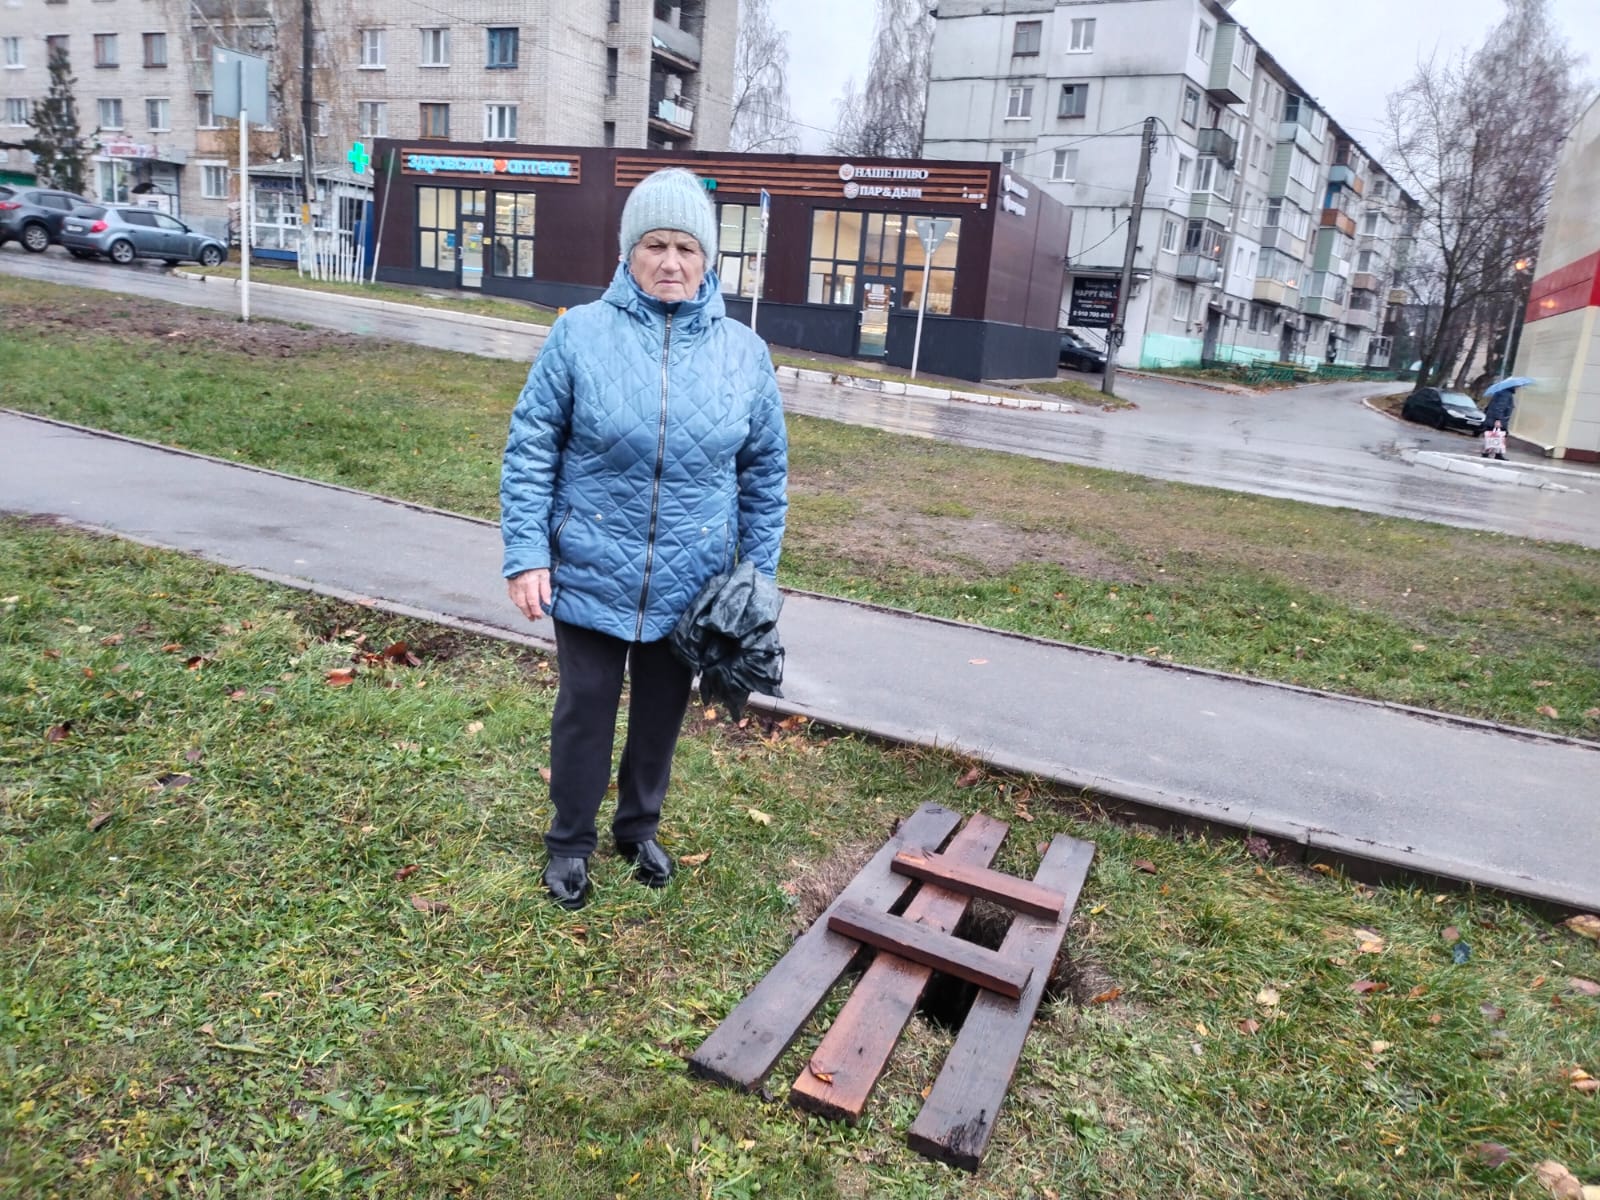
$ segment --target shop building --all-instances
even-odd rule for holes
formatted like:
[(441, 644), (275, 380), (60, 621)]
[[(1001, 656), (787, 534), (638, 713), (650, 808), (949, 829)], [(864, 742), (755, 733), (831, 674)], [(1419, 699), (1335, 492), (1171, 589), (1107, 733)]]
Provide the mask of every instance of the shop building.
[[(770, 343), (839, 356), (910, 365), (924, 271), (928, 278), (919, 370), (969, 379), (1054, 376), (1059, 346), (1056, 326), (1069, 221), (1066, 208), (996, 163), (637, 151), (591, 148), (421, 143), (385, 139), (375, 151), (380, 281), (465, 288), (565, 307), (601, 296), (618, 260), (617, 230), (627, 193), (644, 176), (667, 165), (689, 168), (704, 180), (718, 212), (720, 251), (717, 269), (730, 314), (748, 323), (756, 287), (762, 194), (770, 200), (757, 329)], [(920, 216), (950, 221), (944, 240), (927, 263), (915, 223)]]

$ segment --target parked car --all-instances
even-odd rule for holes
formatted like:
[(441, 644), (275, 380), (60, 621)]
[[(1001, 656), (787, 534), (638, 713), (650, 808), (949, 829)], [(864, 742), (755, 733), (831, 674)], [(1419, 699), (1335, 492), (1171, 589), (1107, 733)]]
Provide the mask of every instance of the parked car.
[(218, 239), (196, 232), (184, 223), (164, 213), (148, 208), (83, 204), (70, 213), (62, 227), (61, 244), (77, 257), (103, 255), (125, 266), (137, 257), (159, 258), (174, 266), (178, 261), (194, 261), (208, 267), (216, 266), (227, 258), (227, 247)]
[(1454, 428), (1473, 435), (1480, 434), (1486, 416), (1468, 394), (1427, 387), (1412, 393), (1403, 403), (1401, 416), (1405, 419), (1440, 429)]
[(90, 202), (84, 197), (55, 189), (0, 184), (0, 245), (13, 240), (21, 242), (25, 249), (35, 253), (43, 252), (50, 245), (58, 242), (64, 221), (73, 208)]
[(1106, 360), (1104, 352), (1080, 336), (1069, 331), (1061, 330), (1060, 338), (1059, 366), (1088, 372), (1101, 373), (1105, 370)]

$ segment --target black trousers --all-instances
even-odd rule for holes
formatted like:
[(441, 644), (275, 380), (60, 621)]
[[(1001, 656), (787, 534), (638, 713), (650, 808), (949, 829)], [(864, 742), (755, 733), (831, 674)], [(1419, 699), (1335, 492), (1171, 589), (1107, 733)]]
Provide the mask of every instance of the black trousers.
[(551, 794), (555, 813), (544, 843), (549, 856), (589, 858), (597, 847), (596, 820), (610, 780), (612, 750), (625, 666), (631, 683), (626, 737), (618, 774), (618, 801), (611, 832), (618, 842), (636, 842), (655, 837), (670, 776), (672, 760), (690, 695), (692, 672), (673, 655), (667, 639), (646, 643), (630, 642), (578, 626), (555, 621), (560, 682), (551, 728)]

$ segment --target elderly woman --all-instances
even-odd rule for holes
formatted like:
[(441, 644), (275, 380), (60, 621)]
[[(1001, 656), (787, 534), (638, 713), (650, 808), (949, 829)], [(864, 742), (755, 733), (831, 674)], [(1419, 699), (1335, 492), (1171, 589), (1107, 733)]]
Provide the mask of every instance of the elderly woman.
[(545, 838), (544, 884), (555, 901), (568, 908), (582, 907), (589, 889), (588, 860), (597, 847), (597, 816), (610, 779), (614, 735), (625, 667), (632, 684), (612, 832), (615, 848), (647, 886), (665, 886), (674, 864), (656, 838), (673, 756), (690, 692), (691, 672), (672, 653), (666, 637), (706, 581), (746, 558), (769, 577), (776, 572), (786, 513), (787, 445), (781, 402), (767, 347), (750, 329), (727, 318), (715, 273), (717, 219), (700, 181), (688, 171), (668, 168), (641, 181), (627, 198), (620, 224), (621, 262), (603, 298), (565, 313), (553, 327), (516, 403), (504, 458), (501, 493), (505, 575), (511, 600), (528, 619), (553, 618), (561, 678), (551, 728), (551, 795), (555, 814)]

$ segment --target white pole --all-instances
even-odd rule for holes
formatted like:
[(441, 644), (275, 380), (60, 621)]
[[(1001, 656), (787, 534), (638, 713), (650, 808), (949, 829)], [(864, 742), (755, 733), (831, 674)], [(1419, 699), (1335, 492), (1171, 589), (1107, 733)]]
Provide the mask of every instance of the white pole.
[(757, 319), (759, 302), (762, 290), (764, 271), (764, 261), (767, 237), (768, 221), (765, 211), (761, 218), (761, 230), (757, 256), (755, 284), (751, 310), (751, 330), (755, 332)]
[(932, 254), (927, 251), (925, 243), (925, 261), (923, 267), (922, 277), (910, 377), (914, 379), (917, 374), (924, 317), (927, 300)]
[[(250, 317), (249, 310), (250, 254), (250, 200), (248, 164), (248, 111), (242, 107), (239, 114), (240, 160), (240, 192), (241, 302), (241, 319), (247, 323)], [(239, 65), (241, 98), (243, 93), (243, 62)]]

